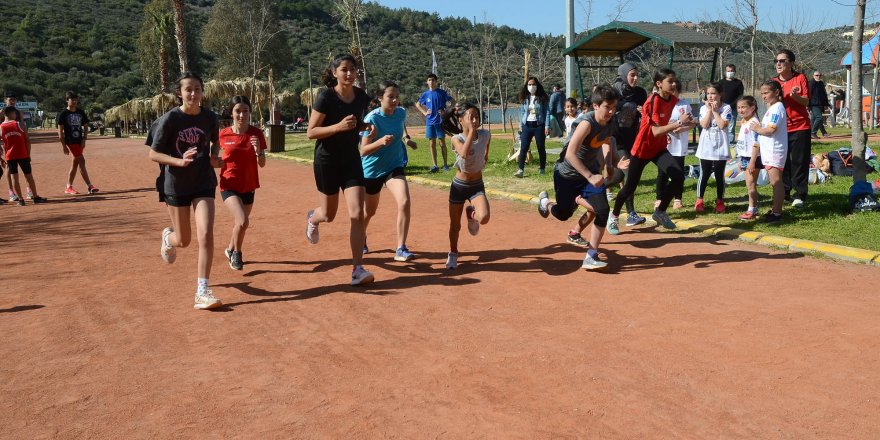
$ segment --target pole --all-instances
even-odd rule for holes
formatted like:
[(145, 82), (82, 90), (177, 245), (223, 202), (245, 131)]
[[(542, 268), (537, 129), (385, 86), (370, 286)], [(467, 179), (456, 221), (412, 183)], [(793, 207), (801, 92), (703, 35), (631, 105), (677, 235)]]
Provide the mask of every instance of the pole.
[[(864, 165), (867, 137), (862, 125), (862, 85), (863, 81), (862, 70), (862, 52), (865, 6), (866, 8), (866, 0), (858, 0), (855, 7), (854, 20), (854, 32), (852, 42), (852, 63), (851, 67), (852, 77), (851, 88), (848, 93), (851, 98), (850, 105), (852, 136), (851, 140), (854, 172), (853, 177), (853, 183), (866, 181), (866, 173)], [(875, 102), (870, 102), (871, 107), (875, 107)]]
[[(565, 75), (566, 92), (569, 97), (573, 97), (575, 90), (575, 71), (578, 67), (575, 59), (570, 54), (565, 57), (566, 68), (565, 66), (566, 77)], [(575, 43), (574, 22), (574, 0), (566, 0), (567, 22), (565, 44), (567, 49)]]
[(309, 91), (309, 103), (307, 107), (308, 113), (306, 120), (310, 116), (311, 112), (311, 108), (313, 103), (314, 98), (313, 93), (312, 77), (311, 70), (311, 63), (309, 60), (308, 65), (308, 69)]

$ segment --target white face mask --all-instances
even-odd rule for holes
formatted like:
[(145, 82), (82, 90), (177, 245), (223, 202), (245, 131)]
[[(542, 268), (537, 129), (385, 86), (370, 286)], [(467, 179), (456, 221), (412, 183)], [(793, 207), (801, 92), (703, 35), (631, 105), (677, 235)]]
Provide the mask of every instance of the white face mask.
[(727, 79), (731, 79), (734, 78), (735, 74), (735, 72), (725, 72), (725, 75)]
[(528, 84), (527, 89), (531, 94), (535, 94), (537, 90), (537, 86), (535, 85), (529, 85)]

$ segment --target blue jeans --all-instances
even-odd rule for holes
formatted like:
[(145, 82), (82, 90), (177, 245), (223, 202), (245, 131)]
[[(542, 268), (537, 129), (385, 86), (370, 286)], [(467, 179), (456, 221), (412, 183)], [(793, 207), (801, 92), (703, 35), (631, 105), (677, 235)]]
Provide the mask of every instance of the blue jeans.
[(519, 169), (524, 169), (525, 162), (533, 136), (535, 139), (539, 154), (540, 168), (541, 170), (545, 169), (546, 163), (545, 136), (545, 127), (534, 122), (526, 122), (521, 128), (521, 147), (518, 160)]

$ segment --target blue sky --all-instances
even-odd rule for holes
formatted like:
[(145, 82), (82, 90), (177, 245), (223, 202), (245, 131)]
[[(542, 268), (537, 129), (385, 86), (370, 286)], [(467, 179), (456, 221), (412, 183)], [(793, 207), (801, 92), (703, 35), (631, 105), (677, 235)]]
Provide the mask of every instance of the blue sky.
[[(371, 0), (382, 5), (394, 8), (406, 7), (411, 9), (439, 13), (442, 17), (453, 16), (492, 22), (498, 25), (505, 25), (533, 33), (561, 35), (565, 29), (565, 0), (526, 1), (521, 0)], [(793, 26), (798, 31), (810, 31), (852, 23), (855, 0), (760, 0), (758, 4), (759, 16), (759, 29), (782, 32)], [(657, 22), (682, 20), (699, 21), (707, 17), (733, 22), (723, 5), (732, 4), (733, 0), (697, 1), (676, 1), (671, 4), (689, 6), (675, 8), (657, 6), (661, 3), (656, 0), (629, 0), (620, 20), (625, 21), (653, 21)], [(614, 0), (593, 0), (589, 23), (591, 28), (607, 24), (618, 3)], [(587, 25), (585, 8), (589, 0), (575, 0), (575, 30), (580, 33)], [(869, 1), (866, 14), (866, 23), (876, 22), (880, 13), (880, 2)]]

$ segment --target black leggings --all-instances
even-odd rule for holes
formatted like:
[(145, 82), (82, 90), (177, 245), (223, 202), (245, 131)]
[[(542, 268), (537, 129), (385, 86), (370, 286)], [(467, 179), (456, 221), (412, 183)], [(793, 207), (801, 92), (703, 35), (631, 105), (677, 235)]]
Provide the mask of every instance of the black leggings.
[[(663, 170), (659, 168), (656, 183), (656, 200), (661, 200), (666, 188), (668, 186), (669, 178)], [(684, 170), (685, 156), (672, 156), (676, 161), (681, 169)], [(682, 200), (683, 184), (677, 193), (673, 194), (673, 199), (678, 200)]]
[(618, 194), (615, 203), (612, 213), (615, 216), (619, 216), (621, 209), (626, 199), (633, 195), (641, 179), (642, 174), (647, 164), (652, 162), (656, 164), (659, 169), (667, 175), (670, 181), (661, 198), (661, 203), (657, 209), (662, 212), (666, 210), (674, 194), (682, 192), (684, 177), (683, 169), (669, 152), (665, 149), (652, 159), (644, 159), (632, 156), (630, 161), (629, 170), (624, 186)]
[[(615, 175), (613, 179), (623, 181), (627, 177), (629, 173), (629, 169), (623, 170), (616, 169)], [(634, 203), (634, 197), (635, 196), (631, 195), (625, 200), (627, 212), (630, 213), (635, 212)], [(621, 149), (618, 149), (618, 158), (631, 158), (631, 154), (629, 152), (629, 148), (625, 148)], [(623, 173), (623, 177), (621, 178), (619, 173)], [(606, 185), (611, 186), (607, 182)]]
[(723, 200), (725, 187), (725, 174), (726, 160), (708, 160), (700, 159), (701, 169), (700, 179), (697, 191), (697, 195), (699, 199), (704, 198), (705, 191), (709, 181), (710, 176), (714, 169), (714, 174), (716, 181), (716, 196), (717, 200)]

